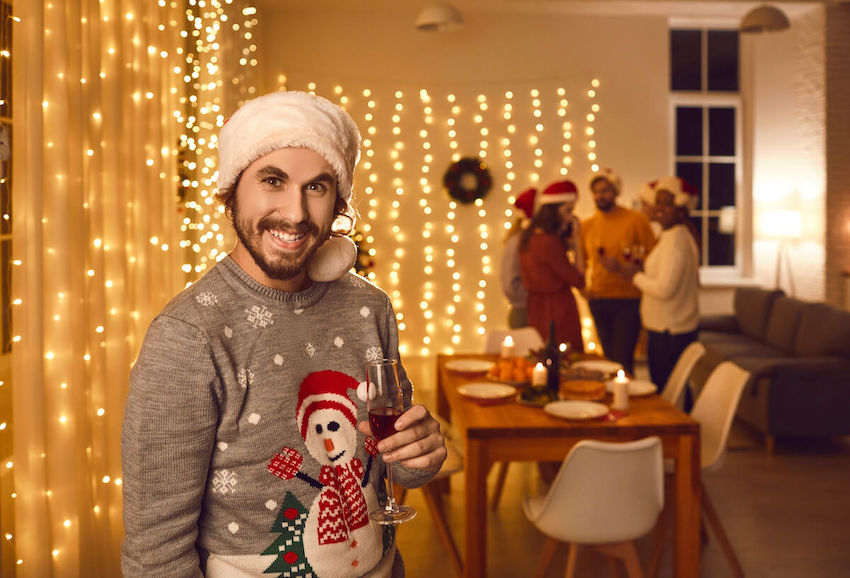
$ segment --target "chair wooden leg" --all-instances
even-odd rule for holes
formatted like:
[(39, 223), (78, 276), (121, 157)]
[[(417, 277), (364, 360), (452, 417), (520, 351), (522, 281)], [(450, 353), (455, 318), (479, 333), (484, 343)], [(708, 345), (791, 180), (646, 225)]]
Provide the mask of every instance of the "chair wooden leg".
[(736, 578), (743, 578), (744, 574), (743, 570), (719, 518), (717, 513), (703, 483), (702, 490), (702, 502), (703, 508), (708, 524), (712, 529), (717, 538), (722, 551), (731, 567), (733, 574)]
[(672, 504), (668, 504), (662, 511), (659, 517), (655, 528), (653, 532), (652, 543), (652, 550), (647, 573), (648, 578), (657, 578), (665, 552), (670, 522), (672, 518), (671, 512)]
[(545, 575), (548, 569), (560, 543), (561, 542), (554, 538), (547, 538), (547, 539), (543, 546), (534, 575), (535, 578), (543, 578)]
[(644, 576), (639, 561), (636, 548), (634, 541), (627, 541), (623, 542), (609, 544), (595, 545), (593, 548), (609, 557), (609, 561), (613, 564), (614, 576), (618, 576), (618, 568), (616, 563), (616, 559), (621, 559), (625, 565), (627, 572), (629, 578), (643, 578)]
[(494, 512), (498, 507), (503, 490), (507, 474), (508, 467), (510, 462), (500, 462), (499, 464), (496, 483), (494, 488), (490, 507)]
[(439, 495), (439, 488), (427, 484), (420, 489), (422, 489), (427, 505), (439, 535), (449, 554), (450, 560), (458, 576), (463, 576), (463, 563), (458, 549), (449, 528), (442, 509), (442, 501)]
[(623, 558), (627, 572), (628, 578), (643, 578), (643, 573), (639, 561), (634, 541), (625, 543)]
[(575, 543), (570, 543), (570, 546), (567, 563), (566, 567), (565, 578), (574, 578), (578, 551), (579, 546)]
[(776, 440), (775, 436), (770, 435), (765, 433), (765, 447), (768, 454), (774, 454)]

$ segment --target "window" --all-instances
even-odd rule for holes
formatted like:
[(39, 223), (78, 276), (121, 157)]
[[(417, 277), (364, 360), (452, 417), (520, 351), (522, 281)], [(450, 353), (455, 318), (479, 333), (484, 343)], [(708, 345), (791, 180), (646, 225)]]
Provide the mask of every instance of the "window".
[(690, 216), (702, 239), (701, 266), (741, 268), (739, 245), (741, 232), (736, 225), (736, 215), (740, 206), (741, 160), (741, 105), (739, 91), (739, 33), (733, 30), (673, 29), (670, 33), (670, 84), (674, 134), (674, 164), (675, 174), (698, 187), (701, 192), (700, 203)]

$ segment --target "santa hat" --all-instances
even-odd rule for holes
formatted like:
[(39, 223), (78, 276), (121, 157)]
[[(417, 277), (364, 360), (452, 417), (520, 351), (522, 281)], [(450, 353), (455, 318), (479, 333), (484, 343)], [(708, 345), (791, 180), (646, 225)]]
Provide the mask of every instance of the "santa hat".
[(572, 181), (568, 180), (563, 180), (552, 183), (544, 189), (538, 201), (539, 205), (553, 204), (571, 201), (576, 201), (578, 194), (578, 189)]
[(340, 412), (356, 428), (356, 405), (352, 402), (347, 393), (348, 389), (357, 389), (358, 383), (355, 379), (340, 372), (327, 370), (311, 373), (303, 380), (300, 386), (296, 411), (296, 419), (302, 438), (306, 439), (310, 415), (317, 410), (324, 409), (332, 409)]
[(602, 168), (592, 176), (589, 183), (591, 190), (594, 184), (600, 179), (604, 179), (609, 182), (618, 195), (621, 191), (621, 181), (620, 177), (616, 172), (609, 168)]
[[(223, 189), (233, 186), (241, 172), (253, 162), (268, 153), (283, 148), (307, 148), (322, 156), (332, 168), (337, 178), (337, 195), (346, 202), (350, 198), (353, 186), (353, 172), (360, 156), (360, 137), (358, 129), (352, 118), (342, 108), (319, 96), (301, 92), (275, 92), (251, 100), (242, 105), (221, 128), (218, 141), (219, 159), (218, 188)], [(315, 281), (331, 281), (337, 279), (352, 267), (357, 255), (356, 245), (348, 237), (330, 237), (321, 247), (308, 264), (308, 276)]]
[(528, 188), (517, 196), (514, 202), (514, 206), (521, 211), (525, 216), (525, 218), (529, 219), (533, 216), (535, 199), (537, 192), (536, 188)]
[(665, 190), (674, 195), (674, 204), (678, 207), (685, 207), (690, 211), (695, 209), (699, 202), (700, 198), (700, 192), (692, 185), (680, 177), (668, 176), (655, 181), (652, 191), (653, 204), (654, 204), (655, 194), (661, 190)]
[(655, 185), (659, 181), (655, 180), (643, 184), (640, 189), (639, 193), (639, 197), (645, 204), (650, 205), (655, 205)]

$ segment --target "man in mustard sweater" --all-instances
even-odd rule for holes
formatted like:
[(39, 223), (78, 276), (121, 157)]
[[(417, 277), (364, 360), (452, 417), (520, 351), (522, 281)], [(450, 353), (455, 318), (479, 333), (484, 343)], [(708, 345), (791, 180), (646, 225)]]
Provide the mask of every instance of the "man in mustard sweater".
[(582, 246), (588, 267), (586, 293), (602, 347), (607, 357), (622, 364), (626, 371), (633, 374), (634, 352), (641, 326), (639, 309), (640, 292), (631, 281), (616, 273), (620, 263), (641, 259), (654, 246), (655, 240), (649, 221), (644, 215), (621, 206), (616, 201), (621, 189), (619, 176), (611, 169), (603, 169), (591, 177), (590, 187), (597, 211), (582, 224)]

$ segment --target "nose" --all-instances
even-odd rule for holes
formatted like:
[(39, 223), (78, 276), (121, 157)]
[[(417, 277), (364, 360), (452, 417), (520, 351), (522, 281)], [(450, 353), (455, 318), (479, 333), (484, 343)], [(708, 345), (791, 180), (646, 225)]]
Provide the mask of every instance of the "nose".
[(287, 187), (287, 190), (278, 195), (276, 211), (280, 217), (295, 224), (304, 221), (306, 216), (306, 209), (304, 203), (304, 198), (300, 190), (296, 187)]
[(325, 446), (326, 450), (328, 453), (333, 452), (334, 448), (334, 445), (331, 439), (327, 438), (324, 441)]

